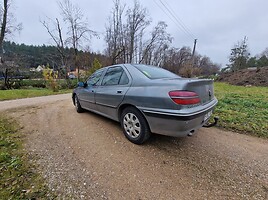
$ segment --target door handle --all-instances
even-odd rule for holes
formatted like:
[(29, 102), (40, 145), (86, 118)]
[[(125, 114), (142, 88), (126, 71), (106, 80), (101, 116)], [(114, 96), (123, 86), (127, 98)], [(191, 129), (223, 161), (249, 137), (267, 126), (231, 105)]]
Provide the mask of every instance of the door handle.
[(118, 90), (117, 93), (120, 94), (122, 93), (122, 90)]

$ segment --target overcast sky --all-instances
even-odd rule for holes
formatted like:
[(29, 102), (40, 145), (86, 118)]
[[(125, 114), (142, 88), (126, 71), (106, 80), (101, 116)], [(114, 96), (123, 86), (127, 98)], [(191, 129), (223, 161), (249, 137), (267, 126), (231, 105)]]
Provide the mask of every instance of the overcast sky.
[[(179, 48), (183, 46), (188, 46), (193, 47), (194, 38), (198, 38), (196, 51), (202, 55), (206, 55), (211, 58), (213, 62), (221, 64), (224, 66), (228, 63), (228, 58), (230, 51), (234, 44), (243, 39), (244, 35), (248, 37), (248, 42), (251, 55), (255, 55), (260, 53), (268, 47), (268, 0), (224, 0), (220, 1), (216, 0), (161, 0), (165, 5), (170, 7), (174, 11), (178, 20), (185, 25), (187, 31), (183, 31), (180, 25), (174, 23), (175, 19), (167, 15), (167, 11), (163, 12), (164, 7), (159, 0), (140, 0), (141, 4), (148, 9), (150, 17), (152, 21), (152, 26), (156, 25), (158, 21), (164, 21), (169, 25), (167, 30), (174, 38), (172, 46)], [(12, 38), (14, 42), (37, 45), (48, 44), (53, 44), (44, 28), (39, 20), (48, 16), (53, 19), (60, 16), (58, 5), (56, 0), (14, 0), (15, 8), (15, 15), (18, 22), (22, 22), (23, 28), (20, 34)], [(101, 33), (105, 33), (105, 25), (113, 7), (113, 0), (72, 0), (72, 2), (78, 4), (87, 18), (91, 29)], [(103, 35), (100, 35), (100, 39), (92, 39), (90, 46), (91, 50), (102, 52), (105, 46)], [(127, 7), (133, 4), (133, 0), (120, 0), (125, 3)], [(150, 32), (151, 27), (146, 30)]]

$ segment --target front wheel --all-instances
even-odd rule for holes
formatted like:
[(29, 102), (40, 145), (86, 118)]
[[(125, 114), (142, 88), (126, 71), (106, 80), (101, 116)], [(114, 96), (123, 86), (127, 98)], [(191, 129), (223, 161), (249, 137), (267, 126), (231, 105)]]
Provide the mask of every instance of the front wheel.
[(142, 114), (141, 115), (140, 111), (135, 108), (131, 107), (128, 107), (124, 109), (121, 116), (121, 125), (123, 129), (124, 134), (128, 140), (136, 144), (141, 144), (148, 140), (151, 134), (146, 120)]
[(74, 102), (76, 110), (78, 113), (82, 113), (84, 110), (81, 106), (77, 96), (76, 94), (74, 97)]

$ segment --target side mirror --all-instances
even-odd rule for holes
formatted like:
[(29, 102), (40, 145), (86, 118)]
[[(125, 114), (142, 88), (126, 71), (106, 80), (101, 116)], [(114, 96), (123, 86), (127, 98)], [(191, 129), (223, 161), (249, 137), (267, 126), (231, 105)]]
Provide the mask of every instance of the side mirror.
[(83, 82), (78, 82), (78, 87), (85, 87), (85, 83)]

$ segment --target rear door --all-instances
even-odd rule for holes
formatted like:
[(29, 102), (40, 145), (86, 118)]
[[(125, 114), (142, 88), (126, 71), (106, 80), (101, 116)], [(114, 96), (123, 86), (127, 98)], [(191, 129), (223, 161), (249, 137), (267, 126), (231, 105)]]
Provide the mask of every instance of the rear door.
[(96, 91), (95, 98), (96, 104), (98, 111), (102, 113), (104, 115), (115, 120), (117, 120), (117, 109), (120, 104), (123, 100), (126, 93), (130, 85), (130, 77), (122, 66), (114, 66), (109, 68), (108, 69), (104, 76), (101, 84)]

